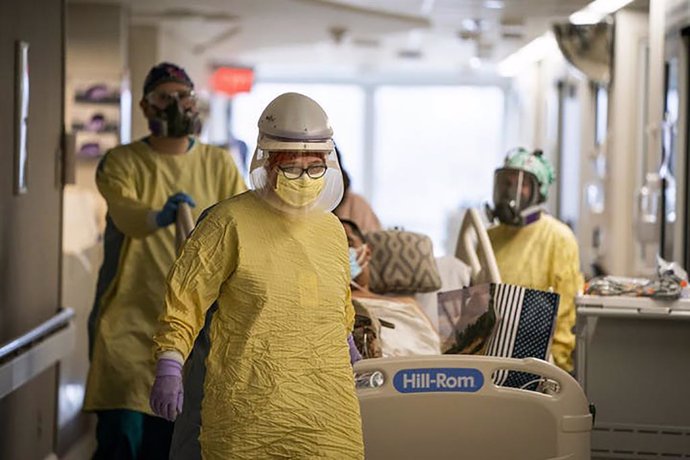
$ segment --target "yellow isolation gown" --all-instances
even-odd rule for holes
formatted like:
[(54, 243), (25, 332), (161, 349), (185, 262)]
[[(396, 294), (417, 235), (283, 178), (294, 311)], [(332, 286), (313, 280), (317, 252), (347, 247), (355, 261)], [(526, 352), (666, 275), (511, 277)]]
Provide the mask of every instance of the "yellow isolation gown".
[(551, 351), (556, 365), (569, 372), (573, 370), (572, 353), (575, 347), (575, 337), (572, 330), (576, 321), (575, 297), (582, 290), (584, 282), (580, 269), (578, 244), (572, 232), (565, 224), (546, 214), (542, 214), (539, 220), (523, 227), (511, 226), (501, 224), (488, 231), (503, 282), (547, 291), (551, 288), (560, 295), (560, 302)]
[(203, 380), (185, 385), (203, 385), (199, 440), (204, 459), (313, 458), (353, 459), (364, 458), (360, 415), (346, 338), (353, 328), (354, 312), (350, 298), (348, 249), (343, 227), (333, 214), (324, 212), (295, 216), (279, 212), (251, 191), (216, 205), (199, 224), (186, 243), (168, 278), (168, 290), (160, 329), (155, 338), (157, 355), (187, 357), (212, 305), (217, 306), (207, 327), (209, 343)]
[(144, 140), (117, 147), (108, 152), (99, 165), (96, 178), (98, 188), (108, 204), (107, 226), (104, 238), (104, 261), (100, 271), (92, 321), (92, 358), (88, 376), (84, 406), (85, 410), (127, 409), (150, 414), (149, 395), (154, 378), (155, 360), (151, 352), (157, 319), (164, 308), (165, 278), (175, 259), (174, 225), (158, 229), (152, 218), (163, 206), (170, 195), (181, 191), (188, 194), (197, 202), (192, 211), (195, 220), (205, 208), (247, 189), (229, 153), (221, 149), (190, 140), (190, 148), (185, 154), (171, 155), (157, 153)]

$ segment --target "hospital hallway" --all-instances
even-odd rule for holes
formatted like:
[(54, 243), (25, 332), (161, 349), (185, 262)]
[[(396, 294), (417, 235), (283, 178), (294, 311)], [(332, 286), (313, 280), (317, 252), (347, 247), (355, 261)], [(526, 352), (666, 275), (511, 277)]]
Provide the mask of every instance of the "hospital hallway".
[[(690, 459), (690, 292), (690, 0), (0, 0), (0, 245), (0, 460), (78, 460), (110, 458), (237, 458), (504, 459)], [(353, 368), (343, 365), (347, 347)]]

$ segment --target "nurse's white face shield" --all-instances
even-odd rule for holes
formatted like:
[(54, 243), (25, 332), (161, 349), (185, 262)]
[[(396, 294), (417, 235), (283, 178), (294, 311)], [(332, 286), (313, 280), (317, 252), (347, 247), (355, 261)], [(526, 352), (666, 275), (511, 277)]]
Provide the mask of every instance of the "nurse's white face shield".
[(277, 209), (294, 214), (303, 214), (309, 212), (331, 212), (337, 205), (343, 196), (343, 183), (342, 174), (332, 139), (333, 132), (326, 114), (316, 101), (304, 95), (296, 93), (286, 93), (277, 97), (266, 107), (258, 121), (259, 134), (256, 148), (250, 167), (250, 182), (256, 193)]
[[(250, 182), (256, 193), (274, 207), (282, 211), (294, 214), (302, 214), (310, 212), (330, 212), (335, 208), (342, 198), (344, 188), (341, 171), (332, 141), (309, 143), (308, 148), (296, 150), (297, 144), (305, 148), (305, 143), (286, 142), (279, 146), (260, 138), (250, 166)], [(269, 147), (273, 150), (261, 148), (261, 146)], [(331, 146), (330, 150), (323, 149)]]
[(524, 170), (513, 168), (501, 168), (496, 170), (494, 180), (494, 191), (493, 195), (494, 209), (489, 211), (489, 217), (492, 221), (495, 217), (502, 223), (515, 226), (522, 226), (536, 221), (539, 217), (542, 210), (541, 204), (543, 200), (539, 192), (539, 184), (535, 175)]

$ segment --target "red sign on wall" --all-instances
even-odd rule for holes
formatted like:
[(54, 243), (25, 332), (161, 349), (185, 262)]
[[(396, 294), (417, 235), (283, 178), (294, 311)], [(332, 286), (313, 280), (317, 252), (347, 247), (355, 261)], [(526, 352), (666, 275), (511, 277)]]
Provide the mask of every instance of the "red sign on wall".
[(254, 73), (252, 69), (248, 68), (228, 67), (220, 67), (215, 70), (211, 76), (211, 87), (213, 91), (220, 92), (231, 96), (243, 92), (249, 92), (252, 86)]

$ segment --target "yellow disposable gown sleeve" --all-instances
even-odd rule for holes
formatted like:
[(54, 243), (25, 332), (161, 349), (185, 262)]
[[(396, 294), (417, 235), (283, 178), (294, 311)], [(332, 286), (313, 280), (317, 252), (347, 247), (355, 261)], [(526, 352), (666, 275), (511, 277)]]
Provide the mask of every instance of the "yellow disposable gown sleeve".
[(575, 336), (572, 331), (575, 325), (576, 319), (575, 297), (580, 293), (584, 283), (583, 277), (580, 271), (579, 254), (577, 243), (574, 239), (570, 241), (566, 241), (555, 252), (553, 279), (554, 290), (560, 295), (560, 302), (552, 346), (552, 353), (555, 363), (560, 367), (568, 371), (573, 371), (572, 353), (575, 347)]
[(238, 265), (237, 231), (233, 221), (222, 224), (216, 221), (214, 215), (210, 214), (201, 220), (184, 245), (179, 256), (168, 275), (164, 310), (159, 319), (159, 329), (154, 338), (156, 348), (155, 355), (159, 356), (164, 352), (176, 351), (186, 360), (197, 336), (205, 323), (206, 312), (219, 297), (221, 287)]
[(136, 175), (128, 165), (128, 156), (120, 152), (116, 153), (110, 152), (102, 159), (96, 174), (96, 183), (100, 192), (107, 202), (109, 215), (118, 229), (127, 236), (134, 238), (142, 238), (156, 231), (157, 227), (152, 221), (151, 216), (154, 211), (148, 206), (138, 199), (136, 189)]
[[(351, 290), (348, 288), (347, 293), (345, 308), (345, 326), (347, 334), (353, 333), (355, 318), (355, 312), (351, 296)], [(349, 265), (348, 268), (349, 271)]]
[[(348, 287), (345, 301), (344, 318), (344, 323), (346, 334), (350, 334), (353, 332), (355, 321), (355, 310), (352, 301), (351, 289)], [(339, 224), (340, 233), (337, 237), (341, 239), (343, 248), (347, 248), (347, 238), (341, 224)], [(350, 273), (349, 257), (343, 266), (346, 273)]]

